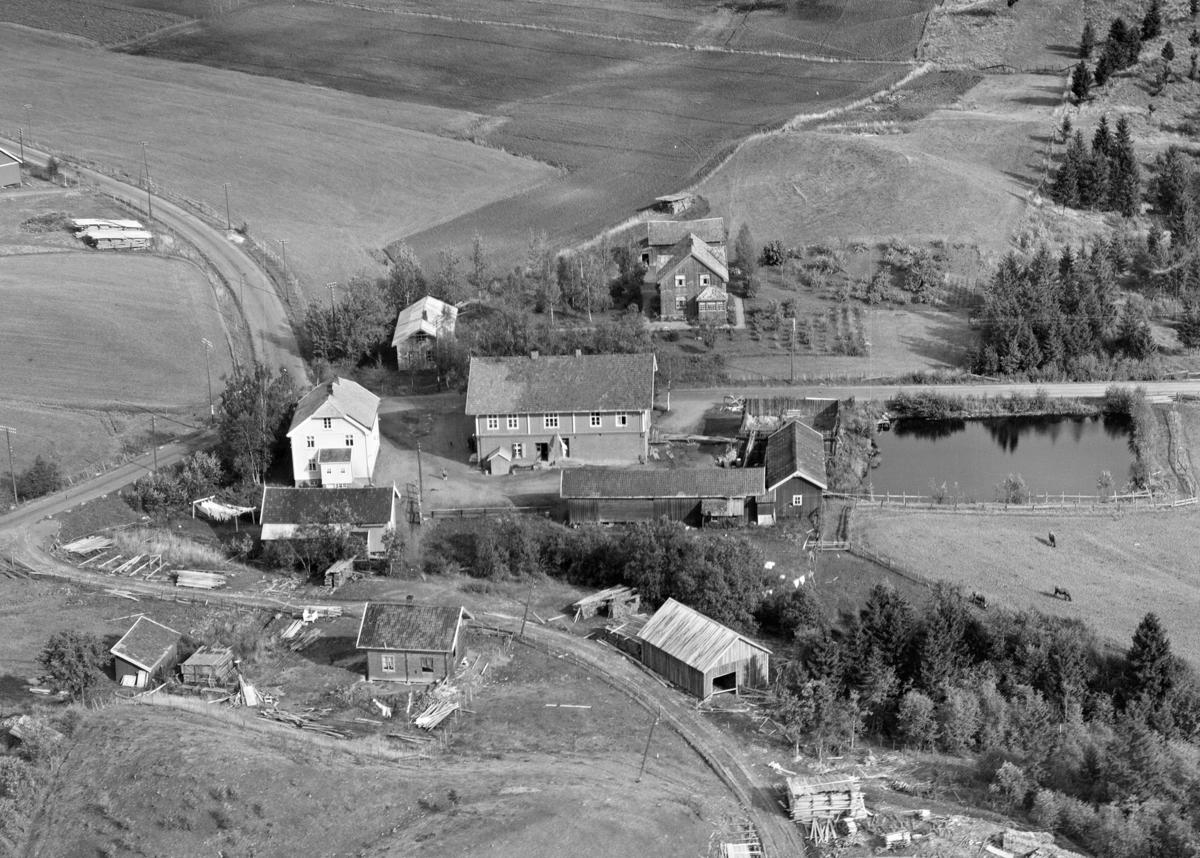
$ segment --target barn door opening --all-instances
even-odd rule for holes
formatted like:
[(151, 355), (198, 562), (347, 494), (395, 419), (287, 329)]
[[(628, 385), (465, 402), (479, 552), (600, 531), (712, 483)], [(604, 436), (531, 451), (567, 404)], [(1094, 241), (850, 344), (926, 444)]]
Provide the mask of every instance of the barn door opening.
[(712, 689), (712, 694), (736, 692), (737, 688), (737, 679), (736, 670), (726, 674), (714, 677)]

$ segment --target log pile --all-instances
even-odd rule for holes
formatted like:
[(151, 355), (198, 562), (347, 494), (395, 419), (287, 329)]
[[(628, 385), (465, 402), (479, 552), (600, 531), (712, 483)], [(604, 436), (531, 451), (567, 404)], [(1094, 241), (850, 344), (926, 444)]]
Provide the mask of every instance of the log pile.
[(345, 732), (297, 714), (283, 710), (275, 709), (260, 709), (257, 714), (261, 718), (289, 725), (299, 729), (314, 732), (334, 738), (343, 739), (349, 738), (349, 734)]
[(225, 585), (226, 581), (224, 575), (191, 570), (176, 570), (176, 582), (177, 586), (209, 590), (218, 588)]
[(446, 700), (435, 700), (419, 715), (412, 722), (419, 728), (431, 731), (450, 715), (460, 708), (458, 702)]

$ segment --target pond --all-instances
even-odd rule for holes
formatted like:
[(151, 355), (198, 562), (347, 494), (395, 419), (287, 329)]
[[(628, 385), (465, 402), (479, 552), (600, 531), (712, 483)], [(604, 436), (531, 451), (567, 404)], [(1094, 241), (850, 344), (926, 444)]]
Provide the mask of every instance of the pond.
[(1126, 483), (1133, 460), (1129, 419), (1123, 415), (1098, 417), (1031, 416), (952, 420), (901, 420), (893, 423), (891, 431), (878, 433), (879, 459), (866, 478), (876, 493), (886, 492), (931, 495), (931, 484), (946, 484), (948, 496), (977, 501), (996, 500), (995, 486), (1011, 474), (1021, 474), (1031, 494), (1097, 494), (1097, 481), (1102, 471), (1110, 471), (1116, 491)]

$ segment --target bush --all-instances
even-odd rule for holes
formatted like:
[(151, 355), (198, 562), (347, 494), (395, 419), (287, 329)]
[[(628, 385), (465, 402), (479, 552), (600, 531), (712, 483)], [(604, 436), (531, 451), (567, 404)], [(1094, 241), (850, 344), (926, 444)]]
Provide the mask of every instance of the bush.
[(39, 661), (55, 684), (77, 699), (82, 698), (104, 679), (103, 667), (107, 661), (108, 655), (100, 639), (94, 635), (68, 630), (53, 634), (39, 657)]
[(995, 490), (997, 502), (1008, 504), (1024, 504), (1029, 502), (1030, 494), (1027, 486), (1021, 474), (1009, 474), (1005, 479), (996, 485)]
[(787, 252), (780, 240), (772, 240), (762, 247), (759, 257), (759, 265), (769, 267), (777, 267), (783, 264), (787, 256)]
[(39, 455), (28, 469), (17, 475), (16, 488), (19, 498), (26, 500), (43, 496), (49, 494), (62, 488), (64, 481), (58, 464)]

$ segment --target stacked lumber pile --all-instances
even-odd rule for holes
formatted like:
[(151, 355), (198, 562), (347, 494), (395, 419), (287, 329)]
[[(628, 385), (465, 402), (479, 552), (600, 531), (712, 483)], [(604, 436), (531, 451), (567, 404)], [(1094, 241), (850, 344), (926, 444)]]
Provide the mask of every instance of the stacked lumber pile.
[(860, 819), (867, 816), (859, 779), (854, 777), (824, 780), (813, 777), (792, 776), (787, 778), (787, 788), (789, 799), (789, 812), (792, 819), (806, 825), (815, 820), (834, 820), (845, 817)]
[(458, 701), (446, 700), (435, 700), (420, 714), (412, 722), (419, 728), (431, 731), (455, 711), (459, 709)]
[(283, 710), (275, 709), (260, 709), (258, 713), (260, 718), (290, 725), (299, 729), (317, 733), (335, 738), (344, 739), (349, 738), (349, 734), (345, 732), (297, 714)]
[(294, 652), (299, 652), (305, 649), (322, 636), (322, 631), (317, 628), (308, 628), (296, 635), (289, 643), (289, 649)]
[(111, 548), (114, 544), (111, 538), (104, 536), (93, 535), (74, 540), (62, 546), (64, 550), (70, 553), (82, 556)]
[(210, 590), (224, 586), (226, 582), (226, 577), (220, 574), (189, 570), (176, 570), (176, 586)]

